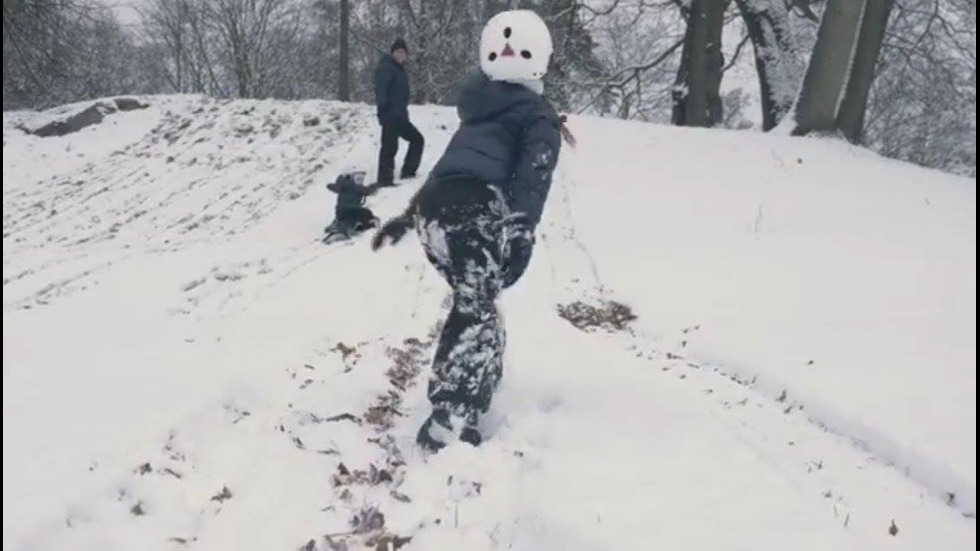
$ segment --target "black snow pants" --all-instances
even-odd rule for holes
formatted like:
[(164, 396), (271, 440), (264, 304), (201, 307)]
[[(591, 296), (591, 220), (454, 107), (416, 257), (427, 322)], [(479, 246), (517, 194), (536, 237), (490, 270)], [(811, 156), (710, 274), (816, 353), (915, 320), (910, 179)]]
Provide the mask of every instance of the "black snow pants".
[(442, 182), (430, 192), (424, 192), (419, 196), (417, 229), (427, 257), (452, 287), (452, 307), (443, 327), (433, 362), (432, 376), (428, 388), (428, 397), (435, 409), (442, 408), (470, 423), (475, 423), (480, 414), (488, 410), (494, 392), (502, 375), (505, 332), (495, 302), (503, 286), (503, 263), (508, 253), (506, 220), (508, 208), (500, 192), (484, 183), (473, 181)]
[(350, 237), (377, 226), (378, 220), (370, 209), (363, 207), (340, 207), (338, 206), (335, 211), (335, 219), (323, 230), (328, 234), (339, 234), (343, 236)]

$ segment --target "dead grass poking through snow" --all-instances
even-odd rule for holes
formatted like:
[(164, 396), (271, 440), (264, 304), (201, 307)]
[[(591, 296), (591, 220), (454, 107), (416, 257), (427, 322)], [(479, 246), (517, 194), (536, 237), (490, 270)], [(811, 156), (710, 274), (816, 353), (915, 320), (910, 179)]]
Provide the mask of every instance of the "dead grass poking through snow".
[(628, 305), (614, 301), (602, 301), (597, 305), (588, 304), (582, 301), (576, 301), (571, 303), (558, 305), (558, 315), (582, 331), (591, 332), (597, 329), (613, 332), (626, 330), (630, 323), (637, 318)]

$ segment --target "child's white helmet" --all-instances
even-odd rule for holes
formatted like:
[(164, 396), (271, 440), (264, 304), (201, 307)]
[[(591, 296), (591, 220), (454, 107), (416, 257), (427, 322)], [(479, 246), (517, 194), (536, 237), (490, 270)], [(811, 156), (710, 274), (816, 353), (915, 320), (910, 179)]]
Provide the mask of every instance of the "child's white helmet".
[(489, 20), (482, 31), (480, 46), (480, 61), (483, 72), (492, 80), (523, 82), (542, 79), (547, 71), (549, 60), (553, 50), (551, 35), (544, 21), (534, 11), (524, 10), (513, 10), (499, 13)]

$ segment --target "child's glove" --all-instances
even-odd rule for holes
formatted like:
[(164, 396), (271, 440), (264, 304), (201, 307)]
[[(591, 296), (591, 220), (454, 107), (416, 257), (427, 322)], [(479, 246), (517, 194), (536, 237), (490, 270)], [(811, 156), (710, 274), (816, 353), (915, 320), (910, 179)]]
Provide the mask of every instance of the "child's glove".
[(518, 281), (525, 271), (529, 264), (535, 239), (533, 231), (525, 220), (519, 219), (510, 224), (507, 228), (507, 242), (505, 246), (503, 264), (503, 288), (508, 288)]
[(387, 239), (391, 245), (397, 244), (404, 236), (407, 231), (414, 226), (411, 216), (401, 215), (386, 222), (378, 231), (372, 239), (372, 249), (376, 251), (385, 245)]

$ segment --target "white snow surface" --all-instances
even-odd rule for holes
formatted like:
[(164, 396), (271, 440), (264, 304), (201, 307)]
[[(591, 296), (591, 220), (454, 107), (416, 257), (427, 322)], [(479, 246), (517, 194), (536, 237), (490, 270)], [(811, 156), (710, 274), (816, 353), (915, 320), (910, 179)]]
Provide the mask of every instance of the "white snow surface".
[[(327, 102), (227, 101), (178, 96), (149, 98), (150, 109), (109, 115), (102, 123), (63, 138), (28, 137), (16, 127), (40, 113), (3, 115), (3, 550), (20, 551), (390, 549), (423, 550), (872, 550), (974, 549), (976, 545), (976, 181), (915, 167), (833, 140), (669, 127), (583, 117), (570, 119), (579, 147), (563, 150), (529, 272), (500, 301), (509, 338), (504, 378), (484, 423), (485, 445), (455, 444), (433, 456), (414, 446), (415, 430), (429, 411), (424, 392), (433, 340), (447, 306), (448, 288), (426, 261), (414, 235), (392, 249), (371, 253), (366, 237), (325, 247), (317, 239), (332, 216), (334, 196), (323, 188), (343, 169), (374, 169), (379, 132), (370, 107)], [(617, 300), (638, 316), (626, 329), (578, 330), (557, 312), (577, 300), (593, 306)], [(412, 116), (427, 140), (423, 172), (436, 161), (458, 122), (452, 108), (412, 107)], [(370, 197), (369, 205), (382, 218), (400, 212), (422, 178)]]

